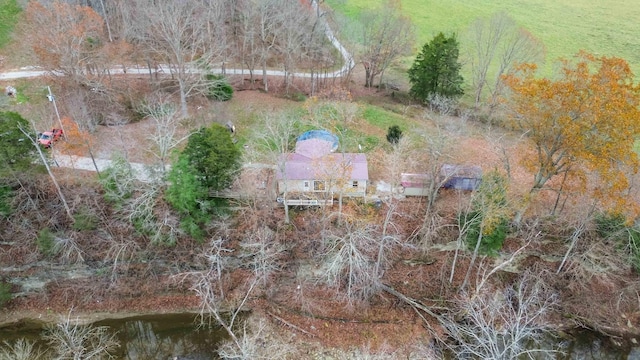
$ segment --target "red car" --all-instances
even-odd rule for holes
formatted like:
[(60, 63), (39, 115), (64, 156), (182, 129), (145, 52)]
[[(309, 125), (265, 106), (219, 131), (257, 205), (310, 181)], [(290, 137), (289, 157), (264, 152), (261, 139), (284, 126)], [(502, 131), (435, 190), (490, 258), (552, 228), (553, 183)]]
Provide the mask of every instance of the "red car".
[(40, 133), (38, 137), (38, 142), (46, 148), (48, 148), (63, 135), (63, 131), (60, 129), (54, 128), (50, 131), (47, 131), (43, 133)]

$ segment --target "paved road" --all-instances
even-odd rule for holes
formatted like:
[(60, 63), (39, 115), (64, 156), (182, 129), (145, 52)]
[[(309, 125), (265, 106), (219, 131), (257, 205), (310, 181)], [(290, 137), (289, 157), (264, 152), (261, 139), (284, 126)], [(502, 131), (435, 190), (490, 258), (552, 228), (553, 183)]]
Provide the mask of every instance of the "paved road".
[[(324, 21), (325, 27), (325, 34), (334, 47), (339, 51), (344, 61), (343, 65), (340, 69), (330, 73), (322, 73), (314, 74), (303, 72), (296, 72), (288, 74), (295, 77), (304, 78), (316, 77), (321, 78), (332, 78), (345, 76), (355, 65), (352, 55), (344, 47), (335, 36), (333, 32), (326, 21)], [(37, 77), (50, 74), (50, 72), (34, 66), (27, 66), (14, 71), (0, 73), (0, 81), (16, 79)], [(150, 70), (146, 67), (126, 67), (114, 68), (109, 70), (111, 74), (131, 74), (135, 75), (142, 74), (148, 74)], [(250, 70), (244, 69), (214, 69), (210, 70), (210, 72), (221, 74), (240, 75), (248, 75)], [(163, 73), (170, 74), (170, 67), (167, 65), (160, 65), (154, 70), (158, 73)], [(285, 76), (286, 72), (277, 70), (267, 70), (267, 76)], [(317, 10), (317, 2), (313, 1), (314, 10)], [(256, 70), (253, 74), (262, 74), (262, 71)], [(203, 71), (194, 68), (194, 72)]]
[[(329, 73), (320, 74), (302, 73), (290, 73), (293, 77), (308, 78), (312, 77), (325, 78), (344, 77), (355, 65), (353, 58), (351, 55), (337, 39), (326, 21), (325, 22), (325, 34), (332, 44), (340, 53), (344, 61), (343, 66), (339, 70)], [(91, 158), (60, 154), (55, 154), (55, 159), (58, 166), (83, 170), (92, 171), (96, 170), (93, 162)], [(34, 66), (27, 66), (14, 71), (0, 73), (0, 81), (24, 78), (30, 78), (42, 76), (50, 74), (50, 72)], [(119, 68), (114, 68), (110, 70), (111, 74), (126, 74), (128, 75), (149, 74), (149, 69), (145, 67), (137, 67)], [(132, 168), (135, 175), (139, 180), (147, 182), (151, 180), (145, 164), (137, 163), (131, 163)], [(95, 159), (97, 167), (101, 171), (111, 166), (111, 160), (103, 159)], [(249, 74), (248, 69), (225, 69), (224, 74), (240, 75)], [(267, 75), (272, 76), (285, 76), (286, 72), (275, 70), (267, 70)], [(160, 65), (155, 71), (159, 73), (170, 73), (170, 68), (166, 65)], [(260, 166), (270, 167), (270, 165), (260, 164), (251, 164), (250, 166)], [(314, 11), (317, 10), (317, 1), (312, 1)], [(212, 72), (217, 73), (223, 73), (222, 69), (213, 69)], [(261, 70), (254, 73), (262, 74)]]

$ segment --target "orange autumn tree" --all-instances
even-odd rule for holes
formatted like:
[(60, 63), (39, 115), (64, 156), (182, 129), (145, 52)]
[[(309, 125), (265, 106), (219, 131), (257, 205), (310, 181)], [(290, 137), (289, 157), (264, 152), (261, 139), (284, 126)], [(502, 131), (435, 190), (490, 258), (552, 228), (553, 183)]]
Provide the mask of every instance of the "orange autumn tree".
[(100, 173), (93, 153), (94, 145), (94, 137), (87, 131), (80, 128), (77, 122), (66, 116), (61, 119), (61, 121), (65, 130), (65, 135), (66, 141), (61, 142), (57, 147), (65, 154), (80, 157), (90, 156), (94, 167), (99, 176)]
[(27, 4), (25, 28), (30, 43), (41, 65), (50, 71), (57, 72), (73, 77), (97, 71), (97, 67), (101, 61), (101, 47), (104, 42), (104, 22), (101, 16), (88, 6), (72, 5), (64, 2), (56, 1), (48, 5), (44, 5), (36, 1), (32, 1)]
[(640, 114), (638, 108), (640, 101), (640, 88), (634, 83), (633, 75), (626, 61), (615, 57), (598, 57), (585, 52), (579, 52), (574, 61), (562, 60), (560, 76), (555, 80), (535, 77), (535, 65), (527, 64), (520, 66), (518, 72), (504, 76), (503, 79), (510, 93), (506, 100), (512, 126), (525, 133), (534, 145), (535, 155), (525, 159), (525, 164), (534, 174), (533, 192), (543, 188), (548, 181), (559, 174), (574, 179), (585, 179), (587, 174), (592, 174), (597, 182), (592, 195), (603, 203), (622, 211), (627, 202), (623, 192), (629, 188), (629, 176), (637, 172), (639, 163), (637, 154), (633, 151), (634, 141), (640, 130)]

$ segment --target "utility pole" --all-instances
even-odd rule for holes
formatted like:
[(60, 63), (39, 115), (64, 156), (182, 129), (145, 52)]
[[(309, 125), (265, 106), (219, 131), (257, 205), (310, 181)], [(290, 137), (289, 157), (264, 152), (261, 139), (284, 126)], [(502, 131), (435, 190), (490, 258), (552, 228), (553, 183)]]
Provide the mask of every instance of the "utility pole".
[(59, 113), (55, 99), (54, 95), (52, 94), (50, 86), (47, 86), (48, 92), (48, 93), (47, 97), (49, 101), (53, 103), (54, 108), (60, 127), (62, 131), (62, 135), (65, 140), (67, 140), (66, 133), (63, 126)]

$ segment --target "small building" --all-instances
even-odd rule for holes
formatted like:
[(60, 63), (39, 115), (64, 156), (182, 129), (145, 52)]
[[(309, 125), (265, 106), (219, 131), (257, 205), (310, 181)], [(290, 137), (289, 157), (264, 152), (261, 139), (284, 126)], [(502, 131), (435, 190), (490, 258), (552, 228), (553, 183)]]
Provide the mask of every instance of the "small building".
[[(357, 153), (335, 153), (337, 146), (337, 137), (325, 131), (314, 130), (299, 138), (294, 153), (283, 154), (280, 159), (276, 177), (279, 197), (286, 193), (286, 201), (287, 205), (329, 205), (333, 203), (333, 197), (340, 194), (346, 197), (365, 197), (369, 179), (367, 159), (365, 154)], [(280, 201), (285, 201), (281, 196)]]
[(432, 177), (428, 174), (406, 173), (402, 173), (401, 178), (402, 194), (406, 196), (429, 196), (429, 192), (428, 189), (432, 181)]
[(442, 188), (470, 191), (476, 190), (480, 185), (482, 178), (482, 168), (478, 166), (446, 164), (442, 166), (440, 173), (440, 177), (442, 180)]
[[(480, 166), (458, 165), (445, 164), (441, 168), (436, 180), (438, 185), (443, 188), (460, 190), (465, 191), (472, 191), (477, 189), (481, 183), (482, 175), (482, 170)], [(402, 193), (406, 196), (430, 196), (430, 187), (433, 182), (433, 178), (430, 174), (410, 173), (401, 173), (401, 179)]]

